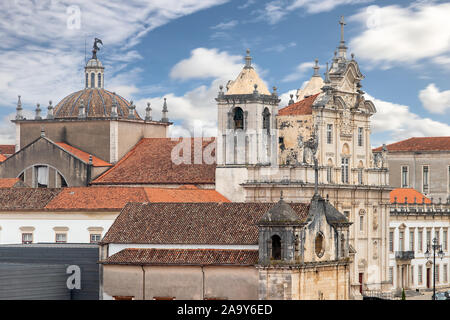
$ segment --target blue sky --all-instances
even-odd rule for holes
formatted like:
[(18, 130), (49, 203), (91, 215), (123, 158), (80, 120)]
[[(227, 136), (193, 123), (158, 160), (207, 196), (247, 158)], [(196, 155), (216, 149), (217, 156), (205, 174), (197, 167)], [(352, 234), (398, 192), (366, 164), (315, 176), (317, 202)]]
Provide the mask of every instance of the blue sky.
[(83, 88), (83, 74), (85, 38), (89, 57), (94, 37), (102, 38), (104, 45), (98, 55), (105, 65), (105, 87), (136, 103), (138, 109), (142, 114), (147, 101), (151, 102), (155, 118), (159, 119), (163, 98), (168, 97), (169, 117), (175, 122), (171, 135), (184, 135), (193, 130), (202, 130), (205, 135), (215, 135), (217, 113), (214, 98), (217, 94), (219, 85), (235, 78), (241, 69), (246, 48), (250, 48), (254, 63), (260, 75), (270, 88), (275, 85), (282, 98), (281, 108), (286, 104), (289, 94), (297, 90), (312, 74), (312, 63), (316, 57), (322, 66), (331, 59), (339, 40), (339, 19), (342, 14), (346, 17), (345, 38), (350, 52), (354, 53), (365, 78), (362, 83), (368, 98), (373, 100), (379, 112), (372, 119), (372, 145), (376, 146), (384, 142), (388, 143), (413, 136), (435, 136), (450, 135), (449, 113), (450, 109), (450, 3), (441, 1), (300, 0), (238, 1), (216, 0), (144, 0), (121, 1), (5, 0), (0, 3), (0, 116), (0, 144), (14, 142), (14, 128), (8, 121), (14, 116), (17, 94), (21, 94), (27, 117), (31, 118), (37, 102), (45, 109), (50, 99), (55, 104), (69, 93)]

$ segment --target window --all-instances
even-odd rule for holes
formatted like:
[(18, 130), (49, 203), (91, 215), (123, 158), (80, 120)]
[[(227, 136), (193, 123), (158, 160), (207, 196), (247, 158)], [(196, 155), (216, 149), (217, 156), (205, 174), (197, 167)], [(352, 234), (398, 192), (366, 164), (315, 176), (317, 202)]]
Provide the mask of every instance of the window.
[(67, 241), (67, 234), (65, 233), (56, 233), (55, 239), (56, 237), (56, 243), (66, 243)]
[(427, 240), (426, 238), (427, 242), (427, 249), (430, 245), (431, 247), (431, 230), (427, 230)]
[(363, 129), (364, 128), (360, 127), (358, 129), (358, 146), (361, 146), (359, 147), (363, 146)]
[(440, 243), (440, 229), (438, 228), (436, 229), (435, 230), (435, 237), (437, 241), (438, 246)]
[(394, 252), (394, 244), (393, 240), (394, 236), (394, 231), (390, 231), (389, 234), (389, 250), (390, 252)]
[(449, 230), (445, 229), (443, 231), (443, 251), (447, 251), (448, 249), (448, 231)]
[(389, 283), (391, 283), (392, 285), (393, 281), (393, 267), (390, 267), (389, 270)]
[(90, 237), (90, 243), (98, 243), (101, 239), (101, 234), (91, 234)]
[(342, 183), (348, 183), (349, 179), (349, 158), (342, 158), (341, 163), (342, 163), (341, 174)]
[(446, 283), (448, 282), (448, 265), (446, 264), (444, 264), (443, 275), (443, 282)]
[(332, 167), (328, 166), (327, 167), (327, 181), (328, 183), (332, 183)]
[(95, 73), (91, 73), (91, 86), (89, 87), (94, 88), (95, 86)]
[(98, 73), (98, 88), (101, 88), (102, 87), (101, 82), (102, 78), (101, 80), (102, 76), (101, 78), (101, 73)]
[(418, 249), (421, 253), (423, 250), (423, 232), (424, 231), (420, 230), (418, 232)]
[(22, 233), (22, 243), (25, 244), (31, 244), (33, 241), (33, 234), (31, 233)]
[(436, 264), (436, 270), (435, 272), (436, 282), (440, 282), (440, 276), (439, 278), (440, 274), (440, 265), (438, 264)]
[(402, 186), (403, 188), (408, 187), (408, 166), (403, 166), (401, 167), (402, 173)]
[(318, 233), (315, 239), (315, 251), (316, 255), (320, 258), (323, 256), (324, 252), (324, 246), (323, 241), (324, 243), (324, 238), (322, 234), (320, 233)]
[(360, 231), (363, 232), (364, 230), (364, 216), (362, 215), (360, 215)]
[(411, 284), (414, 284), (414, 266), (411, 266)]
[(41, 188), (46, 188), (48, 185), (48, 167), (46, 166), (36, 166), (35, 169), (35, 186)]
[(243, 111), (240, 107), (236, 107), (234, 110), (233, 121), (234, 119), (234, 129), (244, 129), (244, 116)]
[(332, 133), (333, 125), (331, 124), (327, 124), (327, 144), (332, 144)]
[(361, 169), (358, 169), (358, 184), (362, 185), (363, 183), (363, 169), (359, 168)]
[(414, 251), (415, 250), (414, 245), (414, 230), (410, 230), (409, 241), (409, 249), (410, 251)]
[(423, 187), (422, 191), (425, 193), (428, 193), (429, 191), (429, 167), (427, 166), (423, 166), (423, 172), (422, 177)]
[(421, 284), (422, 284), (423, 280), (423, 267), (424, 266), (420, 265), (418, 267), (418, 283)]
[(281, 260), (281, 238), (277, 235), (273, 235), (272, 238), (272, 259), (275, 260)]
[(90, 74), (86, 73), (86, 86), (85, 84), (86, 88), (88, 88), (88, 83), (89, 75)]
[(404, 251), (404, 231), (400, 231), (399, 234), (399, 251)]
[(344, 234), (341, 234), (341, 257), (344, 257), (345, 255), (345, 238)]
[(269, 108), (265, 108), (263, 114), (263, 129), (268, 131), (269, 133), (270, 127), (270, 113), (268, 109)]

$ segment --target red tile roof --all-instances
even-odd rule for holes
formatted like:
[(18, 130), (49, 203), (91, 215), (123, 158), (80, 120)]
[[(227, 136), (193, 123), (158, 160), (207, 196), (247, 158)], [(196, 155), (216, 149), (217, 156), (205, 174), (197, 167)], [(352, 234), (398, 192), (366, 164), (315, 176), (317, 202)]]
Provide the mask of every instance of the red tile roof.
[[(424, 152), (429, 151), (450, 151), (450, 136), (445, 136), (443, 137), (415, 137), (405, 140), (391, 144), (387, 145), (388, 152), (405, 152), (420, 151)], [(377, 147), (379, 148), (373, 149), (374, 152), (378, 152), (382, 150), (382, 147)]]
[(293, 104), (287, 106), (283, 108), (278, 111), (278, 115), (282, 116), (299, 115), (307, 115), (312, 114), (312, 106), (315, 100), (320, 93), (313, 95), (306, 98)]
[(109, 257), (100, 263), (107, 264), (147, 265), (254, 265), (258, 263), (258, 250), (230, 250), (208, 249), (137, 249), (129, 248), (121, 251)]
[(0, 188), (8, 188), (13, 187), (17, 185), (22, 185), (21, 180), (18, 178), (0, 178)]
[(197, 188), (194, 186), (183, 186), (177, 189), (161, 188), (144, 188), (148, 198), (148, 201), (153, 203), (160, 202), (230, 202), (229, 200), (215, 190), (201, 189)]
[[(194, 138), (183, 140), (191, 142), (191, 152), (190, 163), (185, 163), (177, 164), (172, 161), (172, 150), (182, 141), (169, 138), (144, 138), (112, 168), (93, 181), (93, 184), (113, 185), (136, 184), (215, 184), (215, 160), (213, 164), (206, 164), (204, 161), (200, 164), (194, 164)], [(203, 151), (211, 145), (215, 148), (215, 139), (210, 140), (204, 138), (202, 145)], [(215, 150), (212, 154), (215, 158)]]
[(11, 155), (15, 153), (15, 145), (0, 145), (0, 154), (7, 155)]
[(73, 187), (69, 188), (65, 188), (51, 201), (47, 204), (46, 209), (57, 210), (69, 210), (92, 209), (103, 209), (120, 210), (129, 202), (147, 202), (148, 200), (147, 195), (143, 188), (121, 187)]
[(414, 204), (414, 198), (416, 198), (416, 203), (421, 204), (423, 203), (423, 198), (425, 198), (425, 203), (431, 203), (431, 200), (419, 192), (414, 189), (410, 188), (397, 188), (390, 192), (390, 203), (394, 203), (396, 197), (397, 199), (397, 203), (401, 204), (406, 202), (405, 201), (405, 197), (407, 197), (407, 203), (410, 204)]
[[(67, 144), (63, 142), (56, 142), (56, 144), (70, 153), (87, 163), (89, 162), (89, 154), (81, 150)], [(98, 158), (93, 155), (92, 156), (92, 162), (94, 167), (100, 167), (111, 166), (113, 165), (109, 163)]]
[[(103, 239), (102, 243), (159, 244), (212, 244), (235, 245), (256, 245), (258, 241), (258, 230), (257, 223), (264, 213), (273, 207), (275, 203), (152, 203), (146, 204), (128, 203), (117, 218)], [(302, 221), (306, 219), (310, 204), (292, 203), (291, 206)]]
[(23, 210), (44, 210), (45, 206), (62, 190), (60, 189), (38, 188), (0, 188), (0, 211)]

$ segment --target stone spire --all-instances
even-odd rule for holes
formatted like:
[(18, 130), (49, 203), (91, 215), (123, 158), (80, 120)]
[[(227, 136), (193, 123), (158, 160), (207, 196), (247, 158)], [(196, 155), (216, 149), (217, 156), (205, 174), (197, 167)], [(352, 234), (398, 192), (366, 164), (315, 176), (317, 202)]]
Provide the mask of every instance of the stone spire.
[(136, 118), (135, 113), (135, 109), (136, 107), (134, 103), (132, 102), (134, 101), (130, 101), (128, 117), (128, 119), (134, 119)]
[(329, 78), (329, 73), (328, 62), (326, 63), (326, 67), (325, 78), (324, 83), (328, 84), (331, 83), (330, 76)]
[(23, 108), (22, 110), (21, 96), (19, 94), (18, 99), (16, 110), (16, 115), (15, 119), (18, 120), (22, 120), (24, 119), (22, 113)]
[(315, 62), (315, 66), (313, 68), (314, 72), (313, 77), (320, 77), (319, 72), (320, 67), (318, 65), (318, 60), (316, 57)]
[(252, 59), (250, 55), (250, 49), (247, 49), (246, 52), (247, 54), (245, 58), (245, 67), (246, 69), (253, 68), (251, 64), (252, 63)]
[(167, 102), (167, 98), (164, 98), (164, 102), (162, 111), (162, 115), (161, 122), (169, 122), (168, 116), (167, 115), (168, 111)]
[(54, 119), (53, 110), (52, 102), (50, 99), (49, 103), (47, 115), (47, 119)]
[(341, 16), (341, 18), (339, 22), (341, 31), (341, 37), (339, 47), (338, 46), (339, 52), (339, 57), (345, 59), (346, 57), (346, 52), (347, 48), (345, 44), (344, 35), (344, 27), (346, 24), (344, 20), (344, 16)]
[(151, 112), (152, 110), (150, 106), (151, 105), (150, 102), (147, 102), (147, 108), (145, 109), (146, 111), (145, 121), (152, 121), (152, 119)]
[(36, 114), (35, 116), (35, 120), (42, 120), (42, 118), (40, 114), (41, 112), (40, 105), (41, 104), (37, 103), (37, 106), (35, 110)]

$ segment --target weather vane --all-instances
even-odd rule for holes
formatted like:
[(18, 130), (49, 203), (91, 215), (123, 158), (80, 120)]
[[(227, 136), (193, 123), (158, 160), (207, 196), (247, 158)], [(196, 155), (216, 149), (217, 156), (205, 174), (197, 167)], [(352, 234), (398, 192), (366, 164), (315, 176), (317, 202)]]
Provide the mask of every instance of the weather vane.
[(97, 59), (97, 51), (101, 50), (100, 49), (98, 46), (98, 44), (99, 44), (103, 45), (102, 40), (98, 38), (95, 38), (92, 52), (93, 54), (92, 59)]

